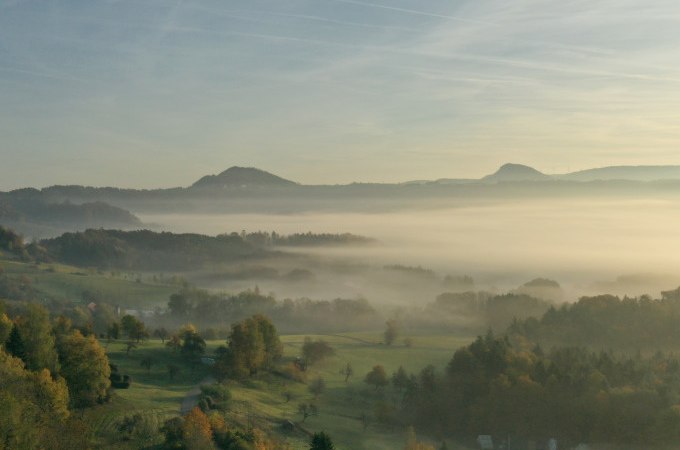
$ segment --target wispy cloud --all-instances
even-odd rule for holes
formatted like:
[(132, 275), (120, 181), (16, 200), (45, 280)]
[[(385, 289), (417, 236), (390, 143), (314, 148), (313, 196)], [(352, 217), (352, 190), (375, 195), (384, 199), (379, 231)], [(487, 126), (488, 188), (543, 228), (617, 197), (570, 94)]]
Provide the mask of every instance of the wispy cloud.
[[(96, 160), (106, 153), (160, 165), (173, 172), (191, 171), (177, 185), (199, 176), (186, 161), (191, 157), (198, 168), (233, 164), (264, 165), (296, 174), (296, 161), (325, 160), (344, 168), (320, 172), (340, 183), (360, 174), (339, 162), (349, 153), (363, 159), (366, 174), (389, 180), (454, 177), (460, 160), (466, 162), (465, 174), (489, 172), (512, 152), (529, 164), (563, 160), (574, 166), (670, 161), (680, 133), (676, 124), (680, 67), (675, 54), (680, 41), (674, 19), (680, 16), (680, 6), (670, 0), (565, 2), (507, 1), (321, 0), (292, 2), (234, 0), (228, 4), (204, 0), (146, 1), (92, 2), (77, 8), (65, 2), (46, 8), (31, 2), (0, 2), (0, 86), (1, 152), (12, 152), (16, 168), (0, 168), (0, 179), (10, 187), (19, 182), (17, 174), (31, 163), (20, 155), (46, 148), (56, 155), (81, 151)], [(168, 184), (161, 176), (144, 180), (147, 186)], [(308, 182), (323, 181), (308, 173)], [(139, 183), (131, 177), (124, 184)]]

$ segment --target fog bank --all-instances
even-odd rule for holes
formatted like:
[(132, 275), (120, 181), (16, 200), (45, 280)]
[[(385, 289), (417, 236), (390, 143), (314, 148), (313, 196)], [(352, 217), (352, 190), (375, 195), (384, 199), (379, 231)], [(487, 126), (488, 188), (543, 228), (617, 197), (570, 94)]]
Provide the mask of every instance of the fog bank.
[(141, 215), (142, 220), (164, 230), (179, 232), (194, 232), (213, 235), (233, 231), (275, 231), (279, 233), (313, 232), (318, 233), (352, 233), (377, 238), (380, 242), (377, 246), (359, 247), (303, 249), (299, 250), (340, 261), (378, 267), (389, 264), (427, 267), (442, 275), (472, 275), (479, 287), (508, 290), (537, 276), (558, 280), (570, 296), (602, 292), (635, 295), (646, 293), (657, 295), (659, 290), (680, 286), (680, 230), (677, 225), (680, 214), (680, 202), (662, 199), (616, 201), (555, 199), (551, 201), (518, 201), (453, 208), (387, 213), (351, 213), (275, 215), (249, 214), (191, 215)]

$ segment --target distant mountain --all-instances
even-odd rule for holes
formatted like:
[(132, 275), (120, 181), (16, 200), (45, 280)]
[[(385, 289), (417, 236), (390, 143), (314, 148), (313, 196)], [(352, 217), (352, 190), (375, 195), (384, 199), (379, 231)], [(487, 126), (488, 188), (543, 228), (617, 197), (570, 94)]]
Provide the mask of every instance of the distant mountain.
[(220, 189), (238, 187), (259, 187), (295, 186), (297, 183), (280, 177), (259, 169), (253, 168), (238, 167), (234, 166), (217, 175), (212, 175), (204, 176), (192, 185), (191, 188), (203, 188)]
[(485, 182), (520, 181), (536, 181), (551, 180), (550, 176), (542, 173), (535, 169), (526, 165), (507, 163), (502, 166), (493, 174), (485, 176), (480, 181)]
[(67, 186), (54, 186), (41, 189), (20, 189), (0, 194), (0, 223), (13, 227), (24, 235), (39, 237), (55, 236), (57, 231), (71, 231), (100, 227), (130, 229), (140, 228), (138, 219), (131, 215), (219, 213), (258, 213), (281, 214), (318, 211), (359, 211), (394, 210), (424, 206), (447, 206), (471, 202), (475, 199), (524, 198), (545, 198), (565, 195), (586, 197), (595, 195), (617, 197), (663, 192), (680, 196), (680, 166), (607, 167), (566, 174), (547, 175), (529, 166), (518, 164), (504, 164), (494, 173), (479, 179), (458, 179), (418, 180), (402, 183), (353, 183), (342, 185), (302, 185), (256, 168), (233, 167), (217, 175), (205, 176), (189, 187), (136, 190), (109, 187)]
[(665, 166), (613, 166), (590, 169), (555, 176), (555, 178), (573, 181), (619, 180), (644, 181), (671, 180), (680, 180), (680, 166), (671, 165)]
[(46, 200), (40, 191), (33, 189), (24, 189), (6, 193), (0, 193), (0, 223), (12, 227), (24, 235), (39, 236), (56, 235), (68, 230), (103, 227), (136, 228), (142, 225), (141, 220), (128, 211), (101, 201), (74, 203), (69, 200), (58, 202)]

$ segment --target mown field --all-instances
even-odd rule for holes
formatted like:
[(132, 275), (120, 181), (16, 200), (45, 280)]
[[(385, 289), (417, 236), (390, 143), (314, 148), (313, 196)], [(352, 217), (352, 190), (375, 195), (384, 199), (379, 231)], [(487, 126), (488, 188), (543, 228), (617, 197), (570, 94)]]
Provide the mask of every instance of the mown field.
[[(372, 418), (377, 402), (393, 403), (396, 399), (391, 387), (377, 391), (363, 381), (366, 373), (376, 364), (382, 364), (390, 375), (401, 365), (408, 371), (417, 372), (430, 363), (442, 371), (455, 349), (469, 342), (471, 338), (440, 335), (413, 334), (410, 348), (400, 344), (392, 346), (381, 344), (381, 332), (341, 335), (322, 335), (309, 337), (327, 341), (336, 351), (335, 355), (309, 368), (306, 373), (307, 383), (293, 381), (278, 375), (263, 373), (245, 382), (227, 382), (233, 396), (226, 414), (228, 422), (242, 427), (255, 426), (284, 441), (293, 449), (307, 449), (309, 438), (306, 432), (325, 431), (331, 435), (338, 449), (356, 450), (367, 449), (393, 449), (403, 447), (405, 430), (384, 428), (371, 419), (366, 430), (360, 418), (363, 413)], [(158, 430), (163, 421), (179, 413), (182, 401), (193, 388), (209, 378), (209, 370), (203, 366), (191, 367), (184, 364), (179, 356), (156, 340), (150, 340), (127, 353), (123, 342), (105, 343), (111, 362), (119, 367), (119, 372), (133, 376), (133, 384), (128, 390), (117, 390), (112, 402), (87, 411), (86, 419), (94, 425), (96, 441), (101, 448), (152, 448), (163, 440)], [(130, 442), (115, 443), (121, 436), (117, 429), (123, 418), (137, 413), (143, 415), (146, 429), (142, 436), (134, 436)], [(283, 335), (285, 362), (291, 361), (300, 354), (305, 335)], [(309, 391), (309, 382), (321, 376), (327, 385), (325, 391), (315, 399)], [(297, 405), (304, 403), (315, 403), (319, 411), (319, 415), (308, 417), (304, 422)], [(340, 371), (349, 362), (355, 373), (346, 384)], [(294, 431), (285, 431), (281, 424), (288, 419), (302, 426)], [(168, 364), (177, 364), (182, 370), (171, 380), (167, 368)], [(153, 364), (150, 370), (143, 368), (140, 362), (147, 357), (152, 358)], [(225, 341), (210, 341), (207, 348), (209, 354)], [(447, 441), (449, 448), (457, 448)]]

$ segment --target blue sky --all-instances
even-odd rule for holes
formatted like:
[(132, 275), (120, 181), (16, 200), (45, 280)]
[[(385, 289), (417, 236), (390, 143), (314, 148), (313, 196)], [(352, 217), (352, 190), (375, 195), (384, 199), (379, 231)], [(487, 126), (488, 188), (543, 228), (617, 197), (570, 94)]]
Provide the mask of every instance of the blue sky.
[(187, 185), (204, 174), (217, 173), (232, 165), (255, 166), (304, 183), (387, 182), (429, 178), (482, 176), (508, 161), (525, 163), (550, 173), (617, 164), (680, 164), (680, 3), (674, 0), (604, 0), (574, 1), (498, 0), (449, 1), (433, 0), (220, 0), (40, 1), (0, 0), (0, 189), (68, 183), (148, 188)]

